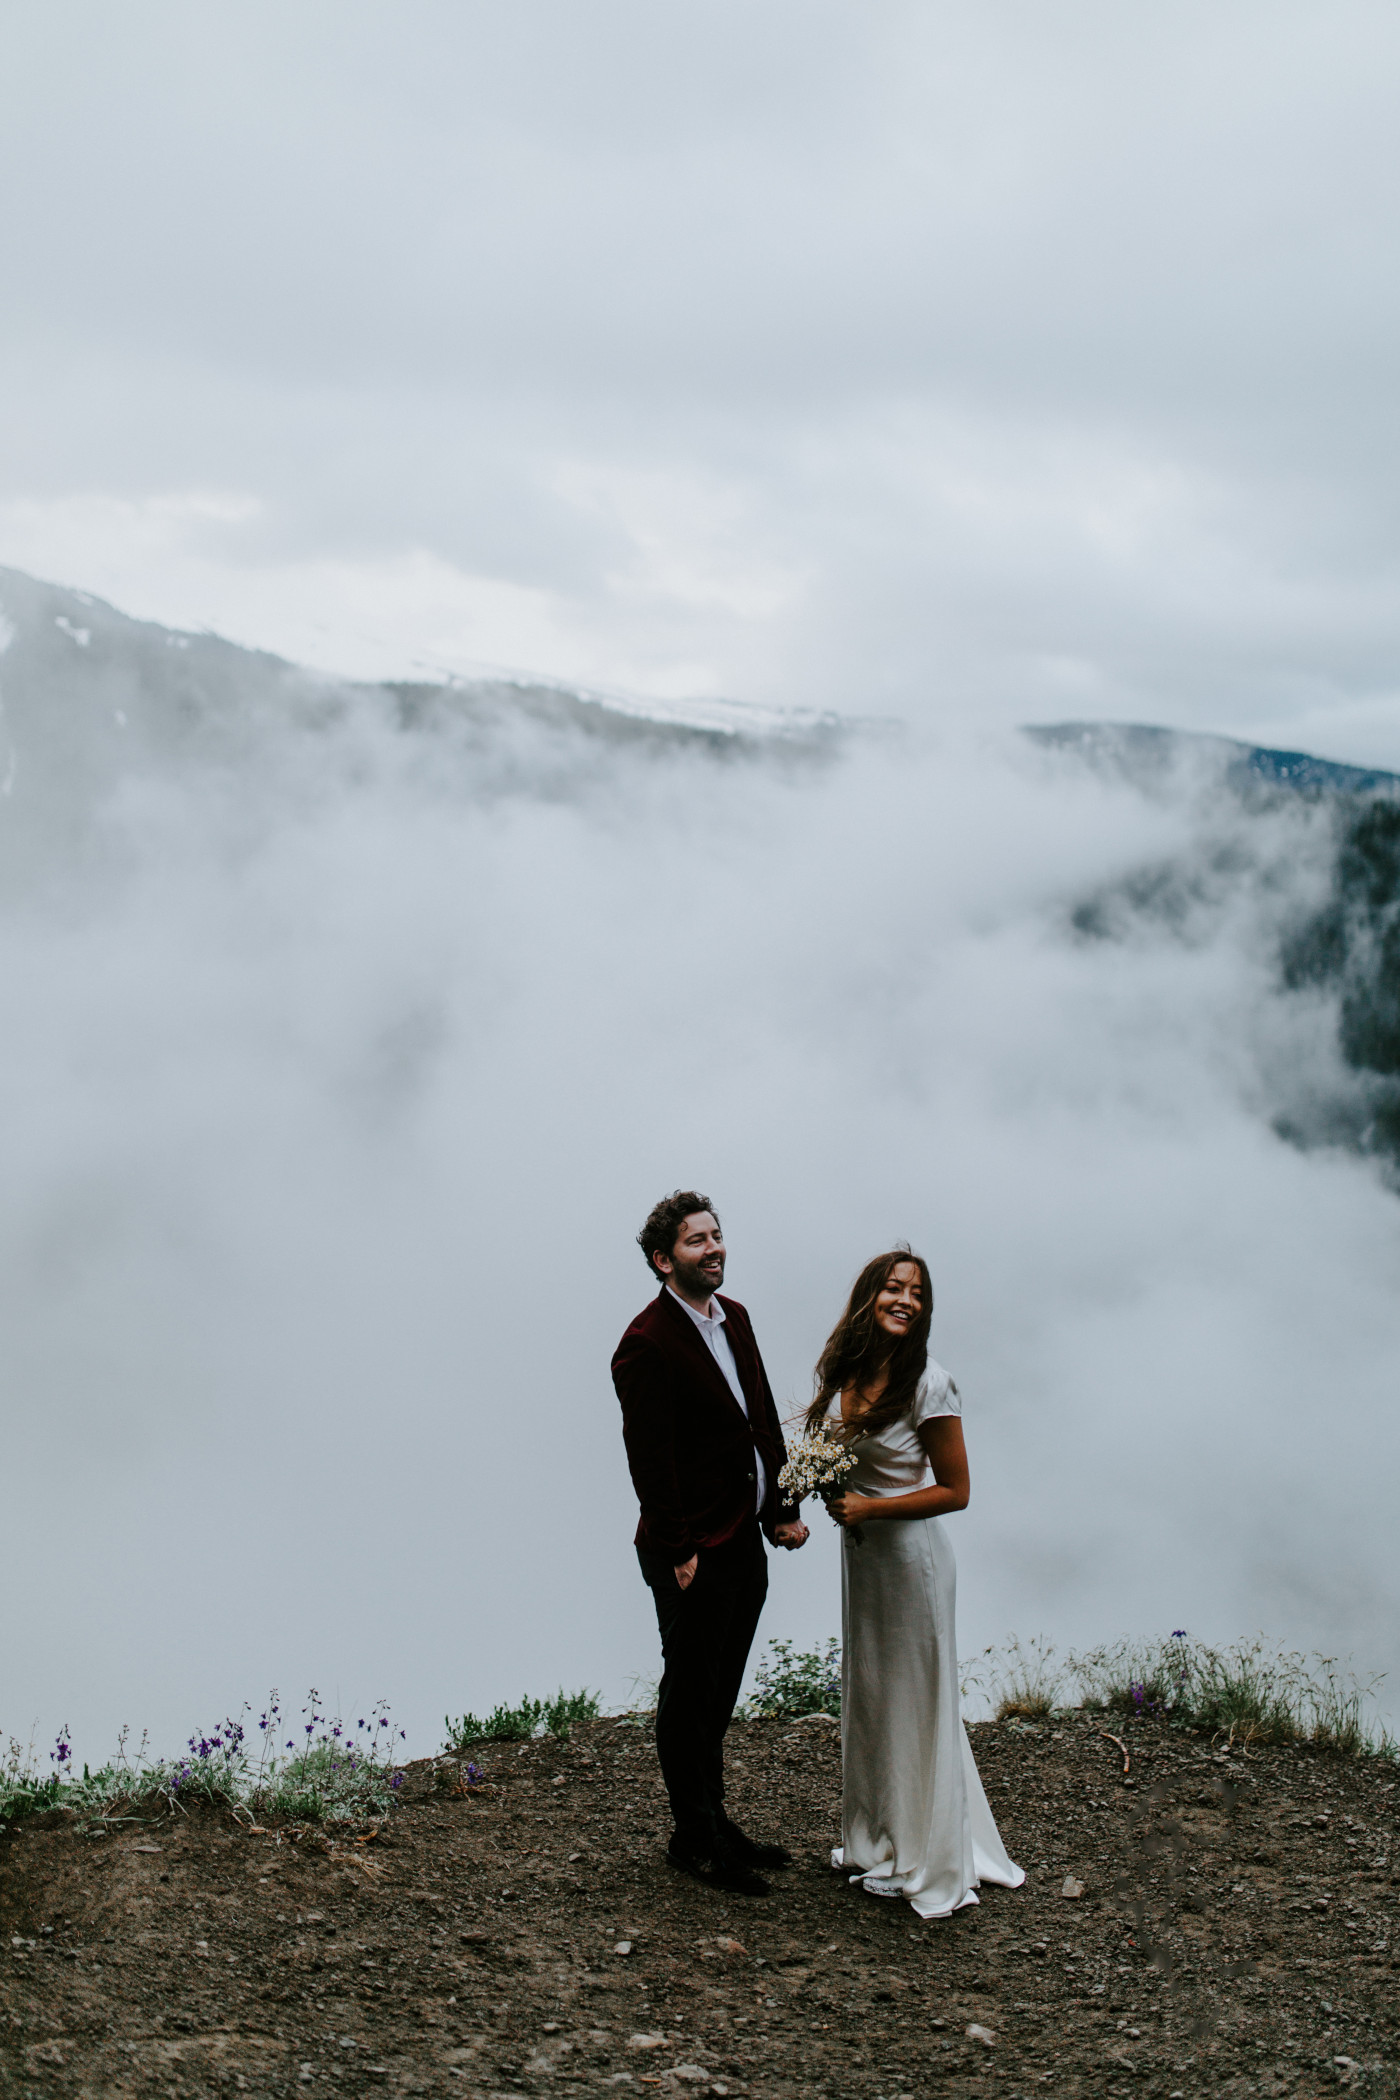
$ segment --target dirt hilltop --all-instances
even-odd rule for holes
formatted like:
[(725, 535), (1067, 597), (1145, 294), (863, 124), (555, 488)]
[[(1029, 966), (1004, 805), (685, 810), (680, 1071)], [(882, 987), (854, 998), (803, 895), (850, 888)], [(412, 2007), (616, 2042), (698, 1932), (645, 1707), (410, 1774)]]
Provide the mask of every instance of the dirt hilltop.
[(761, 2096), (1146, 2095), (1389, 2093), (1397, 2092), (1396, 1765), (1293, 1748), (1242, 1752), (1150, 1719), (1127, 1724), (1079, 1714), (1035, 1725), (1013, 1720), (973, 1729), (976, 1753), (1003, 1832), (1029, 1881), (947, 1921), (921, 1923), (900, 1903), (869, 1898), (829, 1869), (840, 1792), (837, 1728), (821, 1719), (745, 1721), (731, 1735), (733, 1810), (756, 1833), (782, 1833), (797, 1856), (762, 1902), (723, 1895), (668, 1870), (661, 1853), (666, 1820), (648, 1729), (616, 1718), (577, 1727), (570, 1741), (486, 1747), (487, 1793), (453, 1794), (454, 1763), (411, 1766), (402, 1807), (372, 1841), (241, 1827), (232, 1814), (154, 1812), (92, 1836), (55, 1813), (14, 1829), (0, 1842), (0, 2093), (32, 2096), (401, 2091), (476, 2096), (617, 2091)]

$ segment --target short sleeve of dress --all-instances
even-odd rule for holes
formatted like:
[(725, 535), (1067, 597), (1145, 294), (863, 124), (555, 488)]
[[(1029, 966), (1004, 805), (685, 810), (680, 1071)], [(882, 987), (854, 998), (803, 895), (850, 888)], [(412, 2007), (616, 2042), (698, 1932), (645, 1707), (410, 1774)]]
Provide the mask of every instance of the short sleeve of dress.
[(940, 1366), (930, 1361), (918, 1391), (913, 1412), (914, 1425), (936, 1417), (960, 1416), (962, 1412), (961, 1397), (953, 1378)]

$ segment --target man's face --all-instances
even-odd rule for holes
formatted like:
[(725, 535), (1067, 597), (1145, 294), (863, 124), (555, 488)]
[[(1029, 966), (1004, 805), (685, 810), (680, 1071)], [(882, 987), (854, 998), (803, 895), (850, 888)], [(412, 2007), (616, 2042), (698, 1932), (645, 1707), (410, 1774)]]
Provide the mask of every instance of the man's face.
[(718, 1221), (709, 1211), (688, 1215), (680, 1225), (670, 1259), (657, 1255), (655, 1264), (658, 1270), (675, 1289), (700, 1305), (707, 1303), (712, 1293), (721, 1286), (724, 1276), (726, 1252)]

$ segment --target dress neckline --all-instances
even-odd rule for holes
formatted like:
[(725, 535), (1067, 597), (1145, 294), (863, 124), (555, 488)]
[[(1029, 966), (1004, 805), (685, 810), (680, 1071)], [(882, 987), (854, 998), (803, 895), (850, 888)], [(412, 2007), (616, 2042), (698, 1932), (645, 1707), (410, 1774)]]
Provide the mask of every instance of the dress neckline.
[(870, 1402), (853, 1417), (848, 1418), (845, 1410), (844, 1389), (836, 1394), (835, 1403), (839, 1417), (844, 1427), (855, 1428), (860, 1422), (878, 1404), (878, 1400)]

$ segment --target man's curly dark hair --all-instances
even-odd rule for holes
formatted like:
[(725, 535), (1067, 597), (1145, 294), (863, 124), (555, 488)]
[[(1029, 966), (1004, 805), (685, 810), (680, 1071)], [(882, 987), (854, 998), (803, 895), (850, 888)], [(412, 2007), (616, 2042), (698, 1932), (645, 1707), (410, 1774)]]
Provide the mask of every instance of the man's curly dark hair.
[(670, 1259), (673, 1254), (680, 1226), (689, 1215), (707, 1211), (715, 1217), (716, 1225), (720, 1222), (715, 1206), (709, 1197), (695, 1190), (677, 1190), (654, 1205), (636, 1238), (653, 1277), (661, 1274), (655, 1267), (654, 1256), (660, 1254)]

